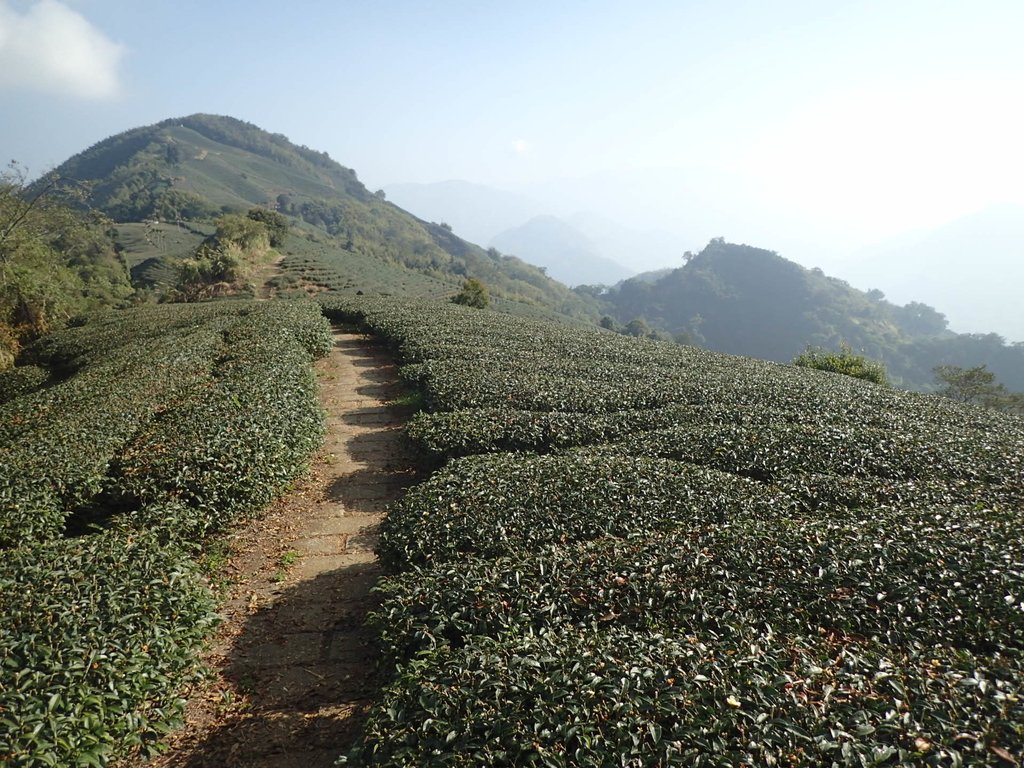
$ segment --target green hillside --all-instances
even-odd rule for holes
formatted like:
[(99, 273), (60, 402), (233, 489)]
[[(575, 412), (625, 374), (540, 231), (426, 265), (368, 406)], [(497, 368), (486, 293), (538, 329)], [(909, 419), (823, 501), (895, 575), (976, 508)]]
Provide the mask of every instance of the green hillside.
[(336, 295), (314, 302), (214, 302), (95, 313), (33, 343), (0, 380), (0, 607), (6, 620), (0, 628), (0, 756), (12, 766), (107, 765), (121, 756), (154, 750), (180, 709), (180, 691), (196, 680), (196, 655), (214, 622), (215, 604), (194, 560), (210, 534), (262, 509), (302, 471), (324, 428), (311, 361), (331, 349), (326, 317), (359, 326), (396, 350), (404, 382), (422, 405), (407, 431), (435, 472), (394, 507), (381, 532), (380, 556), (389, 573), (374, 620), (381, 644), (384, 682), (348, 764), (373, 766), (602, 765), (1003, 766), (1024, 750), (1024, 525), (1024, 421), (1012, 416), (827, 373), (450, 303)]
[(676, 269), (652, 279), (644, 276), (625, 281), (602, 296), (620, 324), (642, 317), (651, 327), (668, 332), (682, 340), (723, 352), (787, 363), (809, 346), (836, 350), (844, 343), (885, 364), (895, 382), (904, 387), (927, 390), (932, 384), (932, 369), (939, 365), (976, 366), (987, 365), (1010, 390), (1024, 391), (1024, 345), (1008, 345), (995, 335), (956, 334), (948, 330), (945, 317), (932, 307), (916, 302), (901, 307), (886, 301), (881, 292), (863, 292), (816, 269), (809, 270), (768, 250), (717, 240)]
[[(467, 276), (485, 281), (501, 306), (524, 313), (557, 314), (596, 319), (596, 304), (548, 278), (540, 269), (462, 240), (442, 225), (421, 221), (366, 189), (351, 169), (345, 168), (323, 153), (292, 144), (286, 138), (230, 117), (194, 115), (124, 132), (103, 141), (66, 161), (54, 173), (89, 187), (88, 204), (118, 222), (123, 246), (140, 262), (179, 257), (182, 249), (169, 247), (163, 256), (154, 254), (148, 244), (140, 249), (138, 231), (145, 221), (186, 222), (188, 227), (201, 229), (222, 213), (260, 207), (274, 209), (290, 218), (296, 238), (306, 238), (313, 246), (293, 242), (283, 250), (295, 257), (286, 267), (285, 287), (305, 273), (324, 278), (310, 283), (314, 289), (398, 293), (415, 296), (453, 294)], [(159, 264), (151, 262), (142, 278), (160, 279)]]

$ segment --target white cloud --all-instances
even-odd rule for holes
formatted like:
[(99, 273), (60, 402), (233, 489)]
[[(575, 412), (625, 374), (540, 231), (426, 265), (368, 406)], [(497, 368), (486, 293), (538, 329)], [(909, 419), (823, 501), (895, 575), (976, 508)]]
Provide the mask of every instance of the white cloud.
[(56, 0), (40, 0), (20, 14), (4, 0), (0, 0), (0, 89), (20, 89), (63, 93), (86, 99), (100, 99), (115, 96), (119, 90), (118, 66), (125, 48), (108, 38), (81, 15)]

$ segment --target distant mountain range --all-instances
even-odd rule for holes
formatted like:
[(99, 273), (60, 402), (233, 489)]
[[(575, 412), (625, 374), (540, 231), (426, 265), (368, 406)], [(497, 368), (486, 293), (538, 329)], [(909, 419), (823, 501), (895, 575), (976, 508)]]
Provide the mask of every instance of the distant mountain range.
[(611, 285), (632, 276), (635, 272), (603, 256), (595, 243), (578, 229), (562, 219), (552, 216), (536, 216), (520, 226), (503, 231), (490, 240), (490, 245), (505, 253), (517, 255), (546, 269), (547, 274), (569, 285), (592, 283)]
[(494, 247), (543, 267), (554, 277), (568, 284), (610, 284), (639, 272), (678, 263), (688, 246), (682, 238), (660, 230), (642, 230), (623, 225), (593, 211), (573, 211), (567, 206), (544, 202), (528, 196), (465, 181), (447, 181), (433, 184), (401, 184), (384, 187), (389, 199), (423, 219), (449, 223), (455, 232), (476, 243)]
[(424, 220), (449, 223), (457, 234), (472, 242), (486, 246), (500, 233), (522, 225), (534, 217), (556, 213), (547, 204), (513, 192), (459, 180), (450, 180), (431, 184), (398, 184), (385, 186), (384, 190), (389, 200)]

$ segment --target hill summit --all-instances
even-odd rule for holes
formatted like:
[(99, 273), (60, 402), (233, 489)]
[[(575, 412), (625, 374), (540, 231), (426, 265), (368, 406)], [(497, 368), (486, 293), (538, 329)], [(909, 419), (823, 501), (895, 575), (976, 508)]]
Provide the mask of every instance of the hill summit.
[(723, 352), (788, 363), (807, 346), (835, 349), (844, 343), (884, 363), (899, 385), (917, 389), (930, 389), (934, 366), (951, 364), (968, 368), (987, 364), (1014, 390), (1024, 389), (1024, 345), (1007, 345), (995, 334), (956, 334), (949, 330), (943, 313), (919, 301), (900, 306), (887, 300), (881, 290), (861, 291), (819, 269), (807, 269), (770, 250), (732, 243), (716, 237), (698, 254), (687, 254), (684, 265), (652, 279), (643, 275), (627, 280), (602, 295), (621, 324), (641, 317), (650, 327), (671, 333), (679, 340)]
[(344, 290), (439, 297), (453, 293), (469, 276), (486, 282), (498, 305), (515, 312), (596, 317), (596, 306), (527, 263), (465, 241), (444, 224), (424, 221), (388, 202), (383, 191), (371, 192), (360, 182), (355, 172), (332, 159), (328, 154), (294, 144), (285, 137), (232, 117), (196, 114), (129, 130), (104, 140), (67, 160), (54, 172), (89, 189), (88, 205), (112, 218), (127, 233), (135, 223), (160, 221), (189, 225), (207, 224), (223, 213), (267, 207), (291, 218), (298, 236), (289, 239), (282, 268), (287, 276), (317, 290)]
[(55, 170), (59, 176), (91, 184), (91, 203), (118, 222), (139, 221), (148, 218), (195, 218), (228, 208), (292, 206), (299, 210), (310, 201), (332, 198), (368, 201), (373, 197), (352, 170), (337, 163), (325, 153), (294, 144), (282, 135), (268, 132), (233, 117), (197, 114), (130, 130), (110, 137), (69, 159)]

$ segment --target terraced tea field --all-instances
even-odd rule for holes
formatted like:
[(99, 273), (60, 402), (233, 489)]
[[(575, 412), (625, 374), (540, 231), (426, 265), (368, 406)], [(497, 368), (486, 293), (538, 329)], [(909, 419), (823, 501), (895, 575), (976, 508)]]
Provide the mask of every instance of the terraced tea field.
[(344, 759), (348, 765), (494, 766), (1011, 766), (1021, 764), (1024, 735), (1024, 420), (830, 374), (440, 302), (334, 296), (321, 302), (225, 302), (94, 315), (35, 344), (19, 367), (0, 374), (0, 763), (15, 766), (107, 765), (121, 756), (151, 750), (178, 718), (179, 692), (196, 678), (196, 653), (215, 620), (215, 604), (193, 558), (209, 534), (264, 507), (300, 473), (324, 428), (310, 362), (330, 348), (329, 320), (359, 324), (398, 355), (409, 402), (422, 405), (407, 432), (433, 474), (394, 504), (380, 531), (378, 554), (387, 572), (373, 620), (385, 678), (362, 738)]
[(375, 620), (392, 677), (374, 710), (363, 743), (346, 758), (349, 765), (661, 765), (712, 766), (1017, 765), (1024, 747), (1024, 421), (836, 375), (439, 304), (336, 300), (325, 303), (329, 317), (357, 321), (394, 346), (404, 363), (403, 376), (425, 404), (409, 432), (440, 469), (393, 508), (382, 534), (379, 553), (391, 570)]
[(215, 621), (214, 600), (193, 560), (207, 534), (260, 509), (297, 475), (320, 438), (323, 423), (310, 362), (330, 349), (329, 327), (315, 304), (225, 302), (216, 304), (154, 307), (95, 315), (66, 331), (48, 336), (27, 351), (25, 365), (0, 373), (0, 550), (0, 763), (6, 766), (105, 765), (113, 758), (137, 749), (148, 751), (177, 720), (179, 689), (196, 678), (196, 652)]

